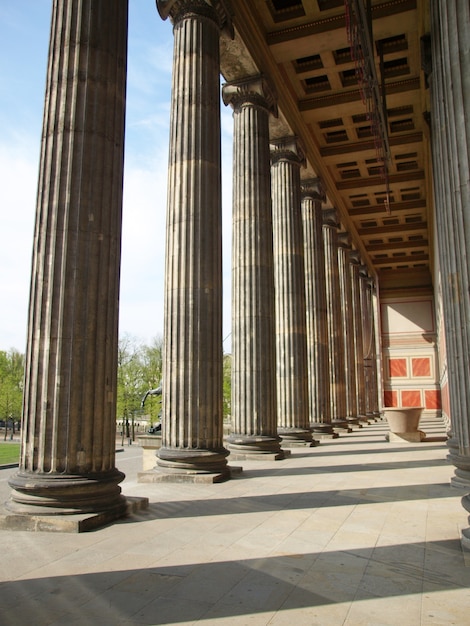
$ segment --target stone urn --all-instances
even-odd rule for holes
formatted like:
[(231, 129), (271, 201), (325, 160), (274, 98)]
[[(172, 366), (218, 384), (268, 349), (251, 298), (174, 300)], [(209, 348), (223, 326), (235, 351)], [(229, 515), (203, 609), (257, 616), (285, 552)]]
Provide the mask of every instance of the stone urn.
[(424, 440), (426, 436), (424, 432), (419, 430), (419, 421), (424, 407), (386, 407), (383, 409), (384, 417), (386, 418), (390, 431), (386, 436), (387, 441), (400, 441), (419, 442)]

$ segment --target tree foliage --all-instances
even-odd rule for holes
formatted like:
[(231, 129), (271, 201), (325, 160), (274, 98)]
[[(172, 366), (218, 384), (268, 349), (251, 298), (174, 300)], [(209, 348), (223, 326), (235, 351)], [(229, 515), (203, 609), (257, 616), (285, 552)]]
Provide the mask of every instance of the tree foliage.
[(0, 351), (0, 420), (19, 423), (22, 411), (24, 367), (24, 355), (16, 350), (12, 349), (8, 352)]
[(225, 354), (223, 358), (223, 412), (224, 420), (229, 421), (231, 418), (231, 368), (232, 360), (230, 354)]
[[(150, 423), (158, 422), (160, 416), (162, 396), (152, 395), (148, 396), (144, 408), (142, 408), (142, 400), (147, 391), (158, 388), (162, 383), (163, 349), (163, 341), (161, 337), (156, 337), (149, 346), (128, 335), (124, 335), (119, 339), (118, 356), (117, 397), (117, 412), (116, 419), (125, 423), (138, 419), (144, 414), (150, 416)], [(21, 418), (23, 393), (24, 355), (13, 349), (7, 352), (0, 350), (0, 420), (12, 420), (19, 422)], [(231, 355), (225, 354), (223, 361), (223, 413), (225, 421), (231, 418)]]
[(125, 421), (137, 419), (144, 413), (149, 416), (152, 423), (157, 420), (161, 404), (161, 396), (148, 396), (144, 409), (142, 409), (142, 400), (146, 392), (157, 387), (161, 384), (162, 368), (162, 348), (163, 342), (159, 337), (155, 338), (150, 346), (139, 343), (135, 338), (125, 335), (119, 339), (118, 358), (117, 405), (117, 419)]

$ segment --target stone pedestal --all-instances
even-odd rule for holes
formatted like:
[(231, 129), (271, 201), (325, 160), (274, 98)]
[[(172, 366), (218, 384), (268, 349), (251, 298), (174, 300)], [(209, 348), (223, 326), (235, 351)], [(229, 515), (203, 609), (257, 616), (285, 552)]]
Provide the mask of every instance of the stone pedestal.
[(145, 472), (154, 469), (157, 461), (156, 455), (158, 450), (161, 448), (161, 442), (162, 438), (161, 435), (145, 435), (137, 437), (138, 444), (142, 449), (142, 470)]
[(225, 104), (230, 104), (234, 111), (233, 229), (232, 264), (232, 432), (227, 440), (230, 453), (237, 459), (284, 459), (277, 430), (276, 375), (274, 321), (275, 312), (274, 301), (273, 244), (269, 142), (269, 114), (277, 114), (275, 95), (271, 86), (265, 78), (257, 76), (223, 86), (223, 97)]
[(21, 455), (19, 469), (9, 482), (12, 490), (6, 513), (1, 518), (1, 527), (28, 530), (81, 531), (107, 523), (126, 514), (129, 507), (118, 486), (125, 476), (115, 468), (115, 432), (118, 326), (119, 274), (120, 263), (127, 41), (127, 2), (112, 3), (101, 0), (56, 0), (53, 10), (38, 191), (29, 312)]

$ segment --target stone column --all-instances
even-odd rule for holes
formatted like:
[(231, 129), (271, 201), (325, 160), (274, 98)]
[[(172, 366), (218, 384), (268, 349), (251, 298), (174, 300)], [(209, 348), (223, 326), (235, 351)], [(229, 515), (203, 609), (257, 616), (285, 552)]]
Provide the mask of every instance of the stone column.
[(9, 481), (12, 491), (7, 507), (13, 514), (2, 517), (2, 526), (27, 530), (53, 530), (82, 531), (108, 522), (126, 513), (126, 502), (118, 485), (125, 476), (115, 468), (116, 402), (119, 277), (120, 266), (128, 7), (126, 1), (90, 0), (56, 0), (53, 5), (32, 266), (27, 345), (21, 456), (19, 470)]
[(300, 167), (305, 164), (305, 157), (302, 149), (295, 137), (288, 137), (271, 143), (272, 200), (274, 247), (276, 362), (277, 380), (278, 432), (285, 446), (304, 445), (313, 445), (309, 423), (305, 288), (304, 256), (300, 192)]
[[(433, 162), (435, 174), (434, 182), (439, 260), (442, 277), (443, 302), (451, 416), (451, 439), (449, 443), (449, 458), (456, 468), (451, 485), (470, 491), (470, 401), (468, 391), (468, 373), (470, 369), (470, 303), (468, 295), (470, 288), (470, 271), (468, 261), (470, 250), (470, 226), (467, 219), (470, 202), (469, 162), (470, 140), (470, 6), (463, 0), (457, 0), (452, 3), (431, 2), (431, 33), (432, 51), (431, 104)], [(465, 547), (470, 548), (470, 528), (462, 530), (462, 540)], [(462, 501), (464, 508), (470, 513), (470, 496), (467, 492)]]
[(455, 144), (445, 127), (453, 116), (453, 110), (447, 99), (448, 82), (446, 78), (446, 71), (450, 63), (447, 34), (440, 32), (440, 14), (437, 3), (431, 13), (432, 45), (432, 72), (427, 78), (431, 87), (431, 97), (432, 147), (434, 182), (434, 195), (436, 222), (436, 237), (439, 256), (439, 268), (441, 273), (442, 305), (444, 313), (445, 342), (442, 348), (446, 353), (451, 421), (447, 444), (449, 451), (448, 459), (457, 467), (455, 475), (451, 480), (451, 486), (470, 487), (470, 462), (459, 451), (459, 436), (460, 428), (457, 422), (464, 415), (469, 414), (470, 408), (467, 398), (466, 388), (460, 382), (461, 373), (458, 367), (464, 357), (465, 353), (459, 345), (462, 337), (454, 330), (461, 325), (461, 312), (456, 304), (459, 300), (458, 283), (461, 272), (459, 260), (460, 250), (466, 246), (465, 237), (454, 231), (453, 219), (457, 219), (461, 228), (462, 224), (458, 214), (452, 212), (455, 194), (460, 205), (460, 213), (463, 209), (458, 191), (460, 184), (455, 178), (455, 166), (451, 167)]
[(338, 234), (338, 258), (340, 285), (342, 322), (344, 349), (346, 393), (346, 419), (352, 425), (362, 428), (358, 418), (356, 390), (356, 377), (354, 343), (353, 310), (352, 295), (352, 283), (350, 261), (351, 246), (349, 233), (343, 232)]
[(378, 309), (377, 286), (375, 280), (371, 278), (370, 285), (371, 311), (372, 335), (373, 340), (372, 345), (371, 361), (372, 371), (371, 400), (372, 413), (377, 420), (382, 419), (381, 411), (380, 407), (384, 402), (378, 399), (383, 396), (383, 390), (381, 390), (381, 379), (379, 375), (381, 367), (381, 362), (380, 353), (381, 347), (378, 329)]
[(308, 363), (309, 401), (309, 420), (311, 429), (317, 438), (337, 438), (338, 434), (334, 432), (331, 422), (330, 389), (330, 382), (328, 373), (329, 361), (325, 266), (325, 257), (323, 241), (323, 220), (322, 203), (326, 200), (325, 191), (319, 178), (301, 181), (302, 203), (306, 304), (307, 351)]
[(160, 16), (165, 19), (169, 15), (173, 23), (174, 42), (166, 237), (162, 429), (162, 445), (157, 454), (157, 471), (139, 475), (141, 481), (170, 481), (219, 482), (231, 476), (226, 459), (228, 452), (223, 445), (222, 375), (222, 337), (221, 182), (219, 52), (219, 39), (222, 28), (231, 27), (230, 20), (222, 2), (197, 0), (157, 1)]
[(360, 274), (361, 260), (358, 251), (352, 251), (350, 257), (351, 282), (352, 292), (352, 309), (354, 344), (354, 361), (356, 385), (356, 394), (358, 418), (363, 423), (369, 423), (366, 417), (366, 391), (365, 380), (364, 357), (363, 330), (363, 318), (361, 304), (361, 281)]
[(235, 458), (283, 459), (285, 455), (280, 446), (280, 438), (277, 432), (277, 410), (274, 319), (275, 312), (274, 293), (273, 245), (269, 140), (269, 114), (277, 114), (275, 93), (265, 78), (259, 76), (223, 85), (223, 98), (226, 105), (230, 104), (234, 111), (233, 225), (232, 268), (232, 433), (228, 439), (228, 447)]
[(375, 412), (374, 393), (375, 385), (373, 368), (375, 367), (376, 361), (374, 346), (375, 342), (375, 333), (373, 321), (372, 299), (371, 288), (371, 280), (366, 266), (361, 266), (360, 270), (361, 292), (361, 306), (363, 325), (363, 350), (364, 364), (365, 396), (365, 404), (366, 418), (375, 422), (378, 417)]
[(329, 367), (330, 399), (332, 426), (351, 432), (346, 419), (346, 380), (344, 350), (344, 343), (342, 319), (340, 289), (338, 257), (338, 230), (339, 226), (335, 209), (325, 209), (324, 213), (323, 232), (325, 256), (326, 293), (327, 303), (327, 321), (329, 348)]

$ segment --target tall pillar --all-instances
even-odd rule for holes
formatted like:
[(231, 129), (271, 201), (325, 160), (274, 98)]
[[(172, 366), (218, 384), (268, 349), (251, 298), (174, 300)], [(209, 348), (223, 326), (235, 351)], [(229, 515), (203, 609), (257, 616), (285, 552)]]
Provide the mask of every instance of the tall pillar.
[(361, 266), (360, 271), (361, 291), (360, 295), (361, 299), (361, 306), (363, 325), (363, 346), (365, 391), (365, 404), (366, 418), (370, 420), (375, 421), (378, 416), (375, 411), (374, 395), (375, 391), (374, 374), (373, 368), (376, 366), (376, 355), (374, 346), (375, 342), (375, 332), (373, 320), (373, 316), (371, 286), (371, 280), (366, 266)]
[(340, 288), (341, 304), (342, 324), (344, 348), (346, 397), (346, 419), (351, 425), (355, 425), (361, 428), (358, 417), (356, 390), (356, 378), (354, 344), (353, 310), (352, 293), (352, 283), (350, 263), (350, 255), (351, 249), (350, 236), (346, 231), (338, 234), (338, 257)]
[(271, 157), (274, 266), (275, 286), (275, 316), (277, 389), (278, 419), (278, 432), (286, 446), (297, 445), (314, 445), (309, 424), (305, 289), (305, 277), (300, 190), (300, 167), (305, 164), (305, 157), (302, 149), (295, 137), (289, 137), (272, 142)]
[(346, 380), (344, 350), (344, 342), (342, 322), (338, 254), (338, 230), (339, 226), (336, 209), (324, 209), (323, 231), (325, 258), (326, 291), (327, 305), (327, 323), (329, 347), (329, 367), (330, 401), (332, 421), (333, 426), (350, 432), (346, 417)]
[(369, 423), (366, 417), (366, 392), (364, 362), (363, 320), (361, 304), (361, 280), (360, 276), (361, 260), (358, 251), (352, 251), (350, 258), (351, 281), (352, 293), (352, 309), (354, 344), (354, 361), (356, 385), (356, 396), (358, 417), (361, 422)]
[(233, 106), (234, 126), (232, 287), (232, 433), (228, 439), (228, 446), (234, 458), (267, 459), (283, 459), (285, 454), (280, 445), (280, 438), (277, 432), (277, 411), (274, 318), (275, 314), (274, 290), (273, 245), (269, 140), (269, 114), (277, 114), (275, 94), (265, 77), (258, 76), (223, 85), (224, 104)]
[[(434, 184), (436, 211), (436, 227), (442, 283), (452, 434), (449, 457), (456, 469), (450, 484), (470, 491), (470, 402), (468, 392), (468, 373), (470, 369), (470, 304), (468, 296), (470, 288), (470, 271), (468, 261), (470, 250), (470, 226), (467, 219), (470, 199), (469, 167), (470, 137), (470, 8), (466, 0), (457, 0), (452, 3), (431, 3), (432, 78), (431, 83), (433, 161), (435, 174)], [(466, 548), (470, 548), (470, 528), (462, 530), (462, 540)], [(470, 493), (462, 498), (463, 507), (470, 513)]]
[(162, 429), (162, 445), (158, 453), (155, 471), (139, 475), (141, 481), (171, 481), (218, 482), (229, 478), (230, 472), (226, 458), (228, 453), (223, 444), (222, 375), (222, 333), (221, 184), (219, 52), (219, 36), (222, 28), (231, 28), (230, 18), (220, 1), (209, 3), (202, 0), (157, 1), (158, 9), (163, 20), (169, 15), (173, 23), (174, 41), (166, 236)]
[(379, 373), (381, 369), (381, 356), (380, 352), (381, 348), (379, 333), (377, 286), (375, 279), (371, 278), (370, 283), (371, 312), (372, 334), (373, 339), (372, 344), (371, 362), (372, 368), (371, 403), (372, 411), (374, 418), (381, 419), (381, 411), (382, 401), (379, 402), (379, 398), (383, 398), (383, 391), (380, 386), (382, 382)]
[(329, 355), (327, 321), (325, 258), (323, 239), (323, 218), (322, 203), (326, 201), (325, 192), (320, 179), (314, 179), (301, 181), (305, 279), (308, 372), (309, 394), (309, 418), (310, 426), (315, 436), (329, 438), (337, 438), (338, 434), (334, 432), (331, 421), (329, 366)]
[(103, 0), (55, 0), (53, 7), (40, 164), (29, 311), (21, 453), (19, 470), (9, 481), (12, 490), (7, 509), (14, 514), (2, 517), (2, 526), (30, 530), (82, 531), (123, 516), (127, 508), (119, 484), (125, 476), (115, 468), (115, 451), (119, 276), (120, 266), (128, 3)]

